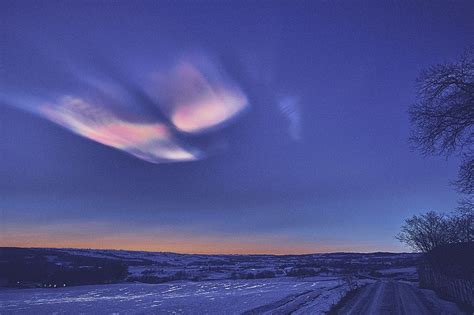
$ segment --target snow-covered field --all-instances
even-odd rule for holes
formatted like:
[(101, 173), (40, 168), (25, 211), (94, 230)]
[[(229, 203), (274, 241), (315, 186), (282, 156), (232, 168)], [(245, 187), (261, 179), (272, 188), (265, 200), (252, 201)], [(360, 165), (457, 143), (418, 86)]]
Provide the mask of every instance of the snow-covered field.
[(417, 282), (415, 265), (419, 257), (415, 254), (379, 253), (342, 253), (276, 256), (272, 255), (202, 255), (105, 250), (65, 249), (44, 249), (0, 248), (0, 314), (134, 314), (138, 313), (173, 314), (321, 314), (326, 312), (344, 296), (348, 290), (356, 284), (364, 284), (384, 279)]
[(337, 277), (314, 277), (305, 279), (291, 278), (258, 279), (252, 280), (226, 280), (195, 282), (180, 281), (163, 284), (150, 284), (134, 283), (69, 287), (58, 289), (8, 289), (0, 290), (0, 314), (69, 314), (73, 313), (122, 314), (150, 313), (159, 314), (239, 314), (247, 311), (268, 312), (284, 307), (298, 309), (304, 313), (320, 313), (327, 310), (343, 296), (347, 288), (343, 280)]

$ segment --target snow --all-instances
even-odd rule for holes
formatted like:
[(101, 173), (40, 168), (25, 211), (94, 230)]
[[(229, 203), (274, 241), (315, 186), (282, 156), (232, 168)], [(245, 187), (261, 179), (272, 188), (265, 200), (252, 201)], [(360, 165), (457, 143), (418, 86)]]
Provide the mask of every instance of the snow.
[[(373, 282), (378, 279), (404, 280), (413, 282), (417, 280), (415, 264), (419, 256), (412, 254), (378, 253), (372, 254), (344, 253), (301, 255), (204, 255), (113, 250), (59, 249), (27, 249), (25, 255), (43, 255), (48, 262), (71, 268), (81, 268), (85, 264), (100, 265), (101, 260), (118, 260), (128, 268), (128, 275), (118, 284), (93, 285), (50, 289), (0, 289), (0, 314), (8, 313), (35, 314), (51, 313), (66, 314), (72, 313), (121, 314), (147, 313), (170, 314), (199, 314), (212, 313), (239, 314), (247, 312), (251, 314), (272, 313), (319, 314), (326, 312), (347, 293), (350, 278), (358, 284)], [(293, 270), (298, 277), (289, 276)], [(255, 277), (270, 277), (262, 279), (249, 279)], [(309, 277), (315, 273), (320, 275)]]
[[(346, 253), (277, 256), (273, 255), (216, 255), (184, 254), (160, 252), (152, 252), (117, 250), (62, 249), (48, 249), (48, 260), (59, 264), (68, 265), (72, 262), (67, 259), (74, 257), (84, 257), (120, 260), (128, 265), (129, 279), (135, 281), (142, 276), (170, 277), (179, 272), (186, 272), (188, 279), (213, 280), (220, 280), (232, 278), (232, 274), (244, 278), (249, 274), (255, 274), (265, 271), (274, 272), (276, 277), (283, 277), (294, 268), (310, 269), (320, 273), (320, 266), (326, 266), (330, 273), (337, 274), (347, 272), (339, 267), (347, 263), (346, 267), (360, 265), (366, 266), (369, 264), (383, 275), (390, 276), (395, 276), (403, 274), (417, 274), (413, 268), (414, 262), (417, 256), (412, 254), (377, 253), (370, 254)], [(411, 266), (407, 266), (405, 262), (412, 262)], [(39, 254), (45, 249), (37, 249)], [(54, 256), (55, 252), (59, 256)]]
[(420, 315), (441, 314), (463, 314), (454, 303), (442, 300), (432, 291), (428, 290), (420, 290), (417, 286), (393, 280), (381, 280), (369, 285), (362, 289), (341, 308), (340, 313), (345, 314), (416, 314)]
[(181, 281), (163, 284), (145, 284), (135, 283), (70, 287), (58, 289), (9, 289), (0, 291), (0, 313), (21, 314), (57, 313), (61, 314), (82, 312), (87, 313), (109, 313), (129, 314), (149, 311), (160, 314), (193, 314), (199, 309), (199, 313), (215, 313), (238, 314), (265, 305), (270, 305), (289, 296), (311, 292), (315, 296), (322, 296), (316, 302), (319, 309), (329, 309), (332, 304), (340, 298), (345, 283), (339, 278), (335, 277), (315, 277), (306, 279), (284, 278), (248, 280), (226, 280), (197, 282)]

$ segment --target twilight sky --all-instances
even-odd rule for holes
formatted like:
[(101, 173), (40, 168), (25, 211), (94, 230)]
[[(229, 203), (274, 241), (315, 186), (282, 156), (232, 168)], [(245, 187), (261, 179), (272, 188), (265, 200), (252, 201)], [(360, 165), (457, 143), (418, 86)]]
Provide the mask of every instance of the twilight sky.
[(406, 217), (429, 210), (446, 211), (454, 208), (458, 197), (449, 182), (456, 177), (457, 159), (425, 158), (410, 150), (407, 108), (415, 99), (415, 79), (422, 68), (457, 57), (468, 46), (473, 44), (474, 5), (472, 1), (381, 2), (377, 1), (258, 1), (134, 1), (0, 1), (0, 246), (113, 248), (201, 253), (300, 253), (338, 251), (406, 251), (393, 237)]

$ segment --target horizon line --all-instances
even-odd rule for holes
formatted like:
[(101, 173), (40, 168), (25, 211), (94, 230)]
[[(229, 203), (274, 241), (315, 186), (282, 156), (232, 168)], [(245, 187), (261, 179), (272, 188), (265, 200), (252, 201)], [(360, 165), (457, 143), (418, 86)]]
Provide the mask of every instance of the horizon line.
[(313, 255), (336, 254), (374, 254), (378, 253), (391, 254), (420, 254), (416, 252), (409, 252), (403, 251), (399, 252), (393, 251), (341, 251), (313, 252), (293, 254), (289, 253), (288, 254), (276, 253), (222, 253), (200, 252), (184, 252), (162, 251), (156, 251), (133, 249), (104, 248), (75, 247), (48, 247), (32, 246), (28, 247), (14, 246), (1, 246), (0, 244), (0, 249), (16, 248), (21, 249), (45, 249), (68, 250), (85, 250), (108, 251), (116, 251), (137, 252), (158, 253), (167, 254), (190, 255), (222, 256), (252, 256), (250, 255), (259, 256), (298, 256)]

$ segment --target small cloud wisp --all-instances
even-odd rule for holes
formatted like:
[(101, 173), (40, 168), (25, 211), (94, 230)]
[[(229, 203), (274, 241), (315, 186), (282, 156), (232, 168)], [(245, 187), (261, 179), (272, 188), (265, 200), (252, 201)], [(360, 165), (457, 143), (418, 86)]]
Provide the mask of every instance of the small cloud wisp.
[(297, 141), (301, 140), (301, 112), (299, 104), (299, 99), (296, 97), (292, 97), (288, 96), (280, 100), (278, 104), (280, 111), (285, 117), (288, 121), (288, 133), (292, 140)]

